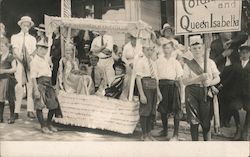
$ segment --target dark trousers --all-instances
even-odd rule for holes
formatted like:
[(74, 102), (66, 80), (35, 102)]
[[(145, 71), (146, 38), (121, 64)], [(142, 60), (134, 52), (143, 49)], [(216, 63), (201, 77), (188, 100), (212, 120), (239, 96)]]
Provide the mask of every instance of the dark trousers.
[(56, 85), (57, 80), (57, 76), (59, 65), (60, 57), (59, 59), (55, 58), (52, 58), (53, 67), (51, 81), (52, 79), (52, 84), (53, 86)]
[[(15, 106), (15, 102), (13, 101), (9, 101), (10, 116), (11, 119), (14, 119), (14, 114)], [(5, 102), (0, 102), (0, 122), (3, 122), (3, 116), (4, 112)]]
[(151, 132), (152, 128), (152, 121), (153, 115), (149, 115), (151, 116), (140, 116), (140, 123), (142, 131), (142, 134), (145, 136)]
[(47, 117), (47, 124), (46, 121), (44, 119), (42, 110), (36, 110), (37, 117), (39, 122), (41, 126), (41, 128), (48, 126), (50, 126), (52, 122), (53, 117), (55, 114), (56, 110), (55, 109), (53, 110), (49, 110)]
[(208, 140), (208, 133), (210, 129), (210, 121), (212, 116), (211, 113), (211, 98), (207, 98), (207, 101), (205, 101), (205, 92), (204, 87), (199, 87), (199, 85), (190, 85), (185, 88), (186, 97), (186, 103), (188, 119), (190, 124), (190, 129), (193, 142), (194, 141), (198, 141), (198, 130), (199, 124), (200, 124), (203, 130), (203, 136), (205, 141)]

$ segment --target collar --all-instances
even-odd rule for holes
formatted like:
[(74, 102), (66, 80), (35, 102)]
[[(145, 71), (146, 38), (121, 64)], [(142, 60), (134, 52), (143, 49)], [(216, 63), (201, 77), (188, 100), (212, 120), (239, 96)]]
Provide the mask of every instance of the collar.
[(249, 59), (247, 60), (243, 61), (245, 60), (240, 61), (243, 63), (245, 63), (249, 62)]

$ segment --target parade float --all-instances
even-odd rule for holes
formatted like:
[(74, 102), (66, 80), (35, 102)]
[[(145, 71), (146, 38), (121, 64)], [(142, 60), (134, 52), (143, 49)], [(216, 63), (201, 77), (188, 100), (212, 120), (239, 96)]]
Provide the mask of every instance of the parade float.
[[(55, 118), (55, 122), (60, 124), (76, 126), (91, 128), (96, 129), (108, 130), (124, 134), (130, 134), (134, 131), (136, 126), (139, 119), (139, 101), (133, 98), (134, 81), (131, 81), (129, 97), (128, 100), (122, 100), (105, 97), (98, 96), (94, 95), (83, 95), (72, 93), (67, 93), (64, 91), (59, 91), (58, 96), (59, 102), (60, 102), (63, 115), (63, 118)], [(46, 34), (50, 39), (53, 33), (57, 27), (65, 28), (69, 30), (67, 34), (70, 36), (70, 29), (78, 30), (101, 31), (113, 32), (118, 33), (129, 33), (136, 34), (138, 38), (150, 38), (151, 27), (143, 21), (116, 21), (93, 19), (75, 18), (71, 18), (53, 17), (45, 15), (45, 24)], [(131, 80), (136, 79), (133, 76)]]

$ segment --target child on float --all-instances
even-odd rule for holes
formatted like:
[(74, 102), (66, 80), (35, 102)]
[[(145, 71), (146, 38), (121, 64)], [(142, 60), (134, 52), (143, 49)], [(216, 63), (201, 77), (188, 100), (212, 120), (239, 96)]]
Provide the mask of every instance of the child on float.
[(82, 69), (79, 69), (78, 64), (74, 56), (74, 52), (75, 50), (74, 45), (70, 44), (66, 44), (65, 47), (65, 56), (63, 57), (62, 58), (59, 63), (59, 69), (58, 78), (59, 88), (64, 91), (70, 93), (74, 93), (86, 95), (89, 95), (93, 89), (91, 88), (94, 88), (92, 79), (91, 78), (88, 74), (87, 69), (86, 67), (82, 67)]

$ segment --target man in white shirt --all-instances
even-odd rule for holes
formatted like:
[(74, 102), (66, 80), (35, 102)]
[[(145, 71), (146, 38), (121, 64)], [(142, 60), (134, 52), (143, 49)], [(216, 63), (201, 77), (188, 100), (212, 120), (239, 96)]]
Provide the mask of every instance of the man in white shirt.
[(113, 80), (115, 75), (113, 67), (114, 61), (112, 57), (113, 45), (113, 37), (109, 35), (106, 34), (106, 31), (101, 31), (99, 36), (95, 38), (94, 39), (91, 45), (91, 51), (100, 58), (99, 59), (98, 65), (102, 68), (104, 69), (106, 81), (105, 82), (109, 83), (106, 85), (110, 85), (111, 84)]
[(36, 48), (36, 41), (35, 37), (31, 36), (29, 33), (30, 28), (34, 25), (34, 23), (30, 17), (26, 16), (23, 16), (18, 22), (19, 27), (20, 25), (21, 31), (17, 34), (13, 35), (11, 38), (11, 43), (13, 47), (13, 53), (17, 61), (17, 70), (15, 74), (16, 79), (18, 83), (15, 88), (16, 92), (16, 100), (15, 115), (16, 119), (17, 119), (20, 112), (24, 89), (25, 84), (27, 88), (27, 105), (28, 117), (33, 118), (35, 118), (34, 111), (34, 106), (32, 96), (32, 85), (30, 77), (29, 67), (29, 63), (31, 60), (31, 56), (35, 50)]
[(124, 47), (122, 55), (122, 59), (126, 64), (128, 66), (131, 68), (133, 68), (134, 59), (138, 57), (141, 53), (142, 56), (142, 47), (140, 43), (136, 38), (136, 37), (131, 34), (130, 36), (130, 40)]

